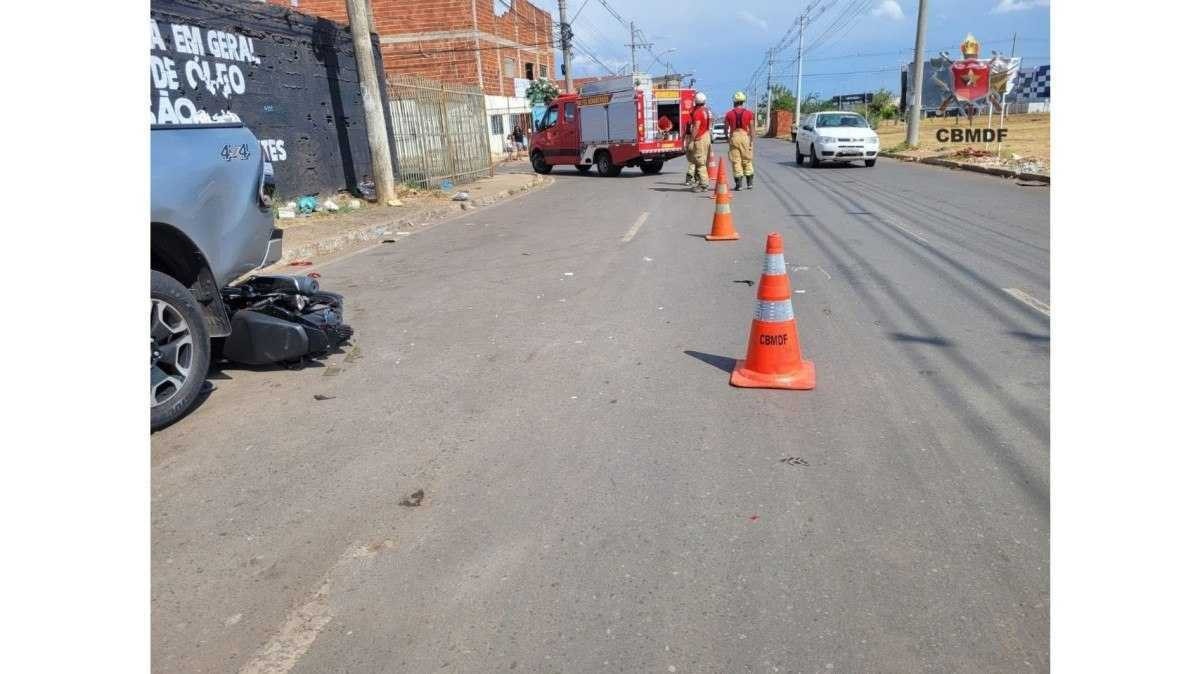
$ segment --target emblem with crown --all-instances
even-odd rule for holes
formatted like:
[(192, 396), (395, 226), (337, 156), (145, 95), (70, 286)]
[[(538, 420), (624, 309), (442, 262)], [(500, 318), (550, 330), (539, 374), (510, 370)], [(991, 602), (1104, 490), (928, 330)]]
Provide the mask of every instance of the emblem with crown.
[(961, 51), (964, 59), (977, 59), (981, 48), (980, 42), (969, 32), (960, 46)]

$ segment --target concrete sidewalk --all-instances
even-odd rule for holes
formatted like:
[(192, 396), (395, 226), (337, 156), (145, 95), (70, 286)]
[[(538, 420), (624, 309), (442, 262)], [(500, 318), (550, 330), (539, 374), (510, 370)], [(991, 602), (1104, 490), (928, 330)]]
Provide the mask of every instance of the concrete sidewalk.
[[(452, 191), (397, 189), (400, 206), (362, 202), (362, 208), (352, 210), (347, 207), (348, 199), (339, 201), (340, 210), (276, 220), (276, 226), (284, 231), (283, 257), (272, 269), (288, 266), (295, 262), (314, 262), (371, 245), (383, 238), (405, 236), (468, 210), (490, 205), (548, 184), (553, 180), (527, 170), (498, 172), (493, 176), (456, 186)], [(451, 198), (459, 191), (468, 193), (468, 201), (455, 201)]]

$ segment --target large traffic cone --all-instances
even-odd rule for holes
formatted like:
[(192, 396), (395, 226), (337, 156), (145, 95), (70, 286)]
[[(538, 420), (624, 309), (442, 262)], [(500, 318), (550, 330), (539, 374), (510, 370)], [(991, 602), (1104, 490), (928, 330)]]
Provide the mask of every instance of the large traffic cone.
[(732, 198), (727, 186), (721, 179), (725, 174), (723, 157), (720, 163), (717, 191), (714, 196), (716, 200), (710, 234), (705, 237), (708, 241), (729, 241), (738, 240), (740, 236), (734, 227), (731, 206)]
[(717, 155), (713, 150), (711, 144), (710, 146), (707, 159), (707, 172), (709, 181), (712, 182), (716, 180), (718, 176), (718, 168)]
[(815, 369), (813, 363), (803, 358), (791, 300), (791, 290), (787, 275), (781, 234), (772, 232), (768, 235), (764, 265), (757, 296), (757, 310), (751, 326), (746, 359), (737, 361), (729, 383), (739, 387), (809, 390), (815, 388)]

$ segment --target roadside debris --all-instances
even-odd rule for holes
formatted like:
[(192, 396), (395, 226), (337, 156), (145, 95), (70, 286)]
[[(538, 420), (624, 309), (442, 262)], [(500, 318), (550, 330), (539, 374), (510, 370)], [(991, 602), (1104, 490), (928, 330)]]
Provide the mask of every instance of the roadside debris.
[(280, 208), (277, 213), (277, 217), (281, 219), (293, 219), (297, 216), (294, 210), (287, 208)]
[(798, 457), (786, 457), (782, 459), (779, 462), (794, 466), (804, 466), (806, 467), (810, 465), (805, 459)]
[(341, 209), (336, 202), (332, 199), (327, 199), (322, 205), (324, 211), (335, 212)]
[(328, 396), (321, 394), (316, 394), (313, 396), (314, 400), (321, 401), (331, 400), (336, 398), (336, 396)]
[(297, 201), (297, 208), (300, 213), (305, 214), (314, 213), (317, 209), (317, 201), (316, 196), (305, 196), (299, 198)]
[(414, 492), (408, 497), (400, 500), (399, 505), (406, 507), (419, 507), (425, 496), (423, 489), (419, 489)]
[(288, 266), (312, 266), (313, 263), (309, 260), (295, 260), (288, 263)]
[(387, 202), (387, 206), (398, 207), (404, 206), (404, 201), (395, 197), (394, 199), (388, 200)]
[(469, 201), (470, 197), (469, 193), (464, 191), (460, 191), (453, 195), (452, 200), (455, 201)]
[(351, 210), (357, 210), (361, 208), (362, 204), (361, 200), (357, 199), (352, 199), (348, 201), (347, 207)]
[(751, 287), (755, 285), (755, 281), (748, 279), (743, 279), (739, 280), (734, 280), (733, 283), (738, 284), (738, 283), (748, 285), (746, 286)]

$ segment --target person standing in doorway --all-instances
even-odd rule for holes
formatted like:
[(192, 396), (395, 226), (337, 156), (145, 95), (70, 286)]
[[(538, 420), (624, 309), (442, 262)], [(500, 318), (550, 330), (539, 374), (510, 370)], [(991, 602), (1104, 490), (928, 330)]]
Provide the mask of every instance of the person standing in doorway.
[(754, 172), (753, 165), (753, 142), (755, 135), (754, 114), (744, 106), (746, 95), (740, 91), (733, 96), (733, 109), (726, 113), (725, 118), (726, 126), (729, 131), (729, 157), (735, 180), (735, 190), (741, 190), (744, 178), (747, 189), (752, 189)]
[(512, 136), (516, 151), (518, 160), (519, 159), (523, 150), (525, 149), (525, 144), (524, 133), (520, 125), (518, 124), (513, 127)]
[(692, 184), (692, 192), (703, 192), (708, 190), (707, 159), (711, 144), (711, 137), (710, 132), (712, 117), (710, 110), (706, 107), (706, 95), (702, 92), (697, 92), (695, 96), (695, 106), (692, 112), (685, 139), (689, 165), (685, 185)]

